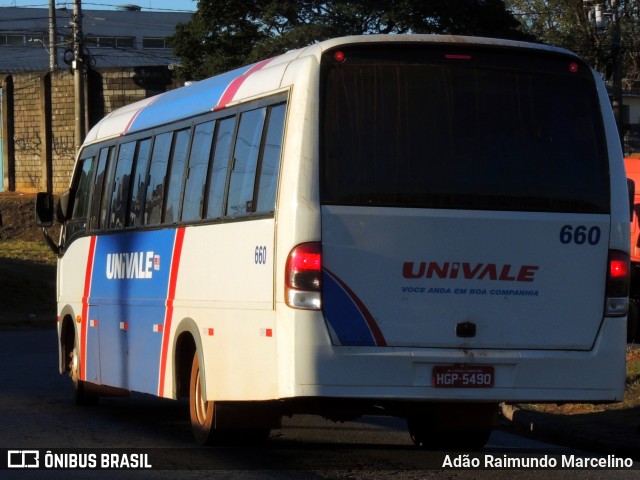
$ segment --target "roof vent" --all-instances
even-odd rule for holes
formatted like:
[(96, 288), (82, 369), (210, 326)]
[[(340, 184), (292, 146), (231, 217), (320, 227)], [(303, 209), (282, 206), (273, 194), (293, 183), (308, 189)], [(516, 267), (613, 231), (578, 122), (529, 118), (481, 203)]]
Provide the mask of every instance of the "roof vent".
[(115, 7), (119, 10), (130, 11), (141, 11), (142, 7), (137, 5), (131, 4), (125, 4), (123, 5), (119, 5)]

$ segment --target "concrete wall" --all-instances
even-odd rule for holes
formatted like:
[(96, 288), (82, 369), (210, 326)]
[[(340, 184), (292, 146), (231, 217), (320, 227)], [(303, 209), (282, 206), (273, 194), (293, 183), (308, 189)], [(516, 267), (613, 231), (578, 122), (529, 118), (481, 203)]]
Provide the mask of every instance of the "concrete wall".
[[(14, 76), (14, 113), (13, 117), (14, 135), (13, 139), (15, 156), (14, 168), (16, 173), (15, 180), (15, 189), (19, 191), (26, 189), (37, 189), (41, 180), (41, 160), (40, 155), (42, 144), (42, 139), (40, 134), (39, 89), (40, 83), (39, 76), (31, 74), (24, 74), (18, 83)], [(8, 143), (12, 140), (7, 138)]]
[[(68, 188), (75, 158), (75, 121), (73, 75), (69, 71), (60, 70), (52, 73), (22, 73), (0, 77), (0, 85), (3, 89), (3, 113), (5, 117), (2, 130), (5, 154), (4, 183), (6, 190), (30, 192), (48, 190), (58, 193)], [(86, 117), (89, 128), (105, 115), (115, 109), (130, 103), (180, 86), (172, 80), (171, 72), (165, 67), (146, 67), (142, 68), (115, 68), (90, 72), (87, 78), (86, 99), (87, 108)]]

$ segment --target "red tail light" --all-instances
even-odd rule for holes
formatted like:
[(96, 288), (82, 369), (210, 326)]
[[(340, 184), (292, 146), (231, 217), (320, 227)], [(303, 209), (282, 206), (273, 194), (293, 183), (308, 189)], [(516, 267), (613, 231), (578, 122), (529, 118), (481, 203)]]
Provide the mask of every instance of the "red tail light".
[(321, 293), (322, 259), (321, 244), (317, 242), (313, 242), (299, 245), (292, 249), (287, 259), (285, 270), (285, 301), (287, 305), (293, 308), (310, 309), (321, 309)]
[(628, 274), (628, 261), (626, 262), (622, 260), (612, 260), (610, 263), (610, 272), (609, 274), (612, 279), (618, 279), (626, 277)]
[(346, 60), (346, 56), (344, 52), (342, 51), (335, 51), (333, 55), (334, 60), (338, 63), (342, 63)]
[(606, 296), (605, 314), (609, 316), (621, 316), (626, 315), (628, 307), (628, 300), (630, 281), (630, 256), (624, 252), (615, 250), (609, 251)]
[(471, 60), (472, 58), (472, 56), (471, 55), (459, 54), (445, 54), (445, 58), (447, 59), (462, 60)]

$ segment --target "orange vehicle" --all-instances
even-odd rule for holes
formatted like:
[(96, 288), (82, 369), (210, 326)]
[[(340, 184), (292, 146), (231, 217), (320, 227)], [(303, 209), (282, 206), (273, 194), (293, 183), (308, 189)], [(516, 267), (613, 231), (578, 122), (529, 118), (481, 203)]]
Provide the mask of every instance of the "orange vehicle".
[(628, 179), (632, 180), (636, 185), (633, 202), (633, 208), (630, 228), (631, 236), (631, 247), (630, 251), (631, 265), (631, 274), (630, 301), (628, 318), (627, 337), (628, 343), (640, 343), (640, 154), (633, 154), (632, 156), (625, 158), (625, 167)]

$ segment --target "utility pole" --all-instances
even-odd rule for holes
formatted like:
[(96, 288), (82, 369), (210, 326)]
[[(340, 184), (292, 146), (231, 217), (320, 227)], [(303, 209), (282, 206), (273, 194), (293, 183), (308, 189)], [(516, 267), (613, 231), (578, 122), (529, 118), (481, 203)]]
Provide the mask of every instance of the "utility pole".
[(612, 99), (612, 108), (616, 122), (621, 144), (624, 149), (624, 124), (622, 88), (622, 46), (620, 16), (621, 16), (620, 7), (621, 0), (583, 0), (583, 4), (590, 19), (593, 19), (595, 25), (596, 33), (609, 31), (611, 35), (611, 59), (613, 63), (613, 71), (611, 83)]
[(58, 69), (58, 65), (56, 39), (56, 21), (55, 4), (55, 0), (49, 0), (49, 54), (50, 58), (49, 65), (49, 71), (52, 72)]
[(73, 40), (73, 59), (71, 64), (74, 75), (74, 90), (75, 134), (75, 144), (76, 154), (79, 150), (85, 137), (85, 106), (84, 83), (84, 71), (82, 39), (82, 21), (81, 0), (74, 0), (74, 8), (72, 20)]
[(616, 0), (611, 0), (612, 20), (612, 57), (614, 65), (612, 82), (613, 96), (612, 106), (618, 129), (621, 144), (624, 148), (624, 120), (623, 109), (622, 86), (622, 58), (621, 54), (622, 50), (621, 39), (619, 2)]

